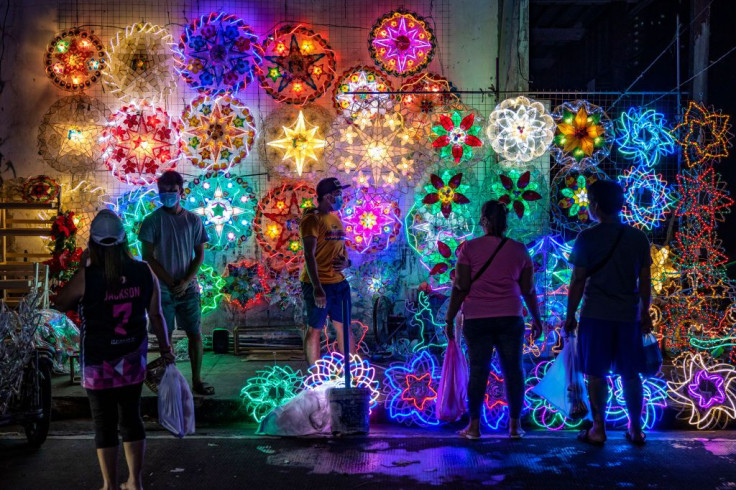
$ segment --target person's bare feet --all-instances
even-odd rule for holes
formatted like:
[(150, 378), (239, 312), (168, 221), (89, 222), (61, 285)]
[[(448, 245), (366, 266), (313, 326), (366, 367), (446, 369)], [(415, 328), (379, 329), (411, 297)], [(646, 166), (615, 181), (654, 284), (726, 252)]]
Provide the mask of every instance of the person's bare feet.
[(480, 439), (481, 437), (480, 431), (477, 429), (473, 429), (469, 426), (457, 432), (460, 437), (473, 440)]
[(120, 489), (123, 490), (143, 490), (143, 489), (142, 485), (137, 482), (128, 480), (130, 481), (125, 482), (120, 485)]

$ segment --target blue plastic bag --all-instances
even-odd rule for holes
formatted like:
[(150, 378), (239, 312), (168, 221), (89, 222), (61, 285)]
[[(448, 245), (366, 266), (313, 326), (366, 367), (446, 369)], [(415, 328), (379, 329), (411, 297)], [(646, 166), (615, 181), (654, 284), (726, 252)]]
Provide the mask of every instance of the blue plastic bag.
[(641, 374), (644, 376), (655, 376), (660, 370), (662, 365), (663, 359), (662, 355), (656, 336), (651, 333), (643, 335), (642, 339), (644, 355), (644, 365)]

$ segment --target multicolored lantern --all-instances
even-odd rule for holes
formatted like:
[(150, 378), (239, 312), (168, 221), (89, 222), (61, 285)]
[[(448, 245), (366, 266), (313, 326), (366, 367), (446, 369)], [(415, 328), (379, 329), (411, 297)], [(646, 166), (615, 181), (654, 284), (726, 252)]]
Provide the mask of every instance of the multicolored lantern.
[(243, 260), (239, 262), (227, 264), (226, 271), (224, 278), (225, 283), (221, 290), (229, 304), (233, 305), (242, 310), (247, 310), (264, 301), (269, 292), (265, 268), (261, 263)]
[(572, 165), (582, 167), (595, 165), (608, 155), (614, 138), (614, 127), (604, 110), (600, 107), (584, 100), (578, 100), (571, 102), (566, 102), (559, 106), (553, 111), (552, 115), (557, 125), (556, 135), (551, 150), (559, 165)]
[(355, 188), (348, 197), (342, 209), (339, 213), (345, 229), (347, 247), (360, 253), (374, 253), (384, 250), (394, 243), (401, 230), (402, 223), (400, 207), (394, 200), (388, 199), (378, 192), (374, 190), (363, 188)]
[[(657, 377), (642, 378), (642, 389), (644, 409), (641, 416), (642, 429), (651, 429), (662, 416), (664, 410), (667, 406), (667, 381)], [(617, 428), (627, 428), (629, 420), (625, 399), (623, 384), (621, 376), (607, 376), (609, 394), (606, 409), (605, 419), (608, 425)]]
[(400, 9), (389, 13), (378, 19), (371, 30), (369, 40), (369, 50), (371, 57), (379, 68), (389, 74), (401, 77), (412, 75), (424, 69), (429, 63), (434, 55), (435, 45), (435, 36), (428, 24), (422, 17), (415, 13)]
[(67, 91), (80, 92), (90, 88), (100, 77), (105, 64), (106, 55), (103, 44), (93, 32), (77, 28), (72, 28), (59, 33), (48, 45), (44, 58), (47, 75), (55, 85)]
[(538, 168), (527, 166), (529, 170), (519, 167), (516, 163), (504, 161), (495, 171), (490, 173), (489, 177), (483, 187), (491, 190), (489, 198), (498, 200), (509, 207), (510, 212), (507, 217), (508, 237), (527, 243), (539, 238), (548, 232), (548, 216), (549, 202), (541, 197), (548, 195), (547, 174)]
[(159, 207), (158, 192), (154, 188), (140, 187), (132, 191), (125, 193), (117, 199), (115, 203), (108, 206), (119, 215), (123, 223), (131, 253), (135, 257), (140, 259), (142, 255), (141, 245), (138, 236), (143, 220), (152, 212)]
[(213, 250), (226, 250), (243, 243), (250, 237), (257, 203), (253, 188), (244, 178), (227, 173), (219, 172), (210, 172), (194, 179), (185, 187), (187, 209), (201, 216), (210, 239), (207, 247)]
[(277, 101), (292, 104), (303, 104), (314, 101), (326, 92), (335, 77), (336, 58), (334, 53), (324, 38), (308, 27), (301, 25), (286, 25), (277, 28), (268, 34), (263, 44), (265, 56), (261, 72), (259, 76), (262, 88)]
[(100, 136), (105, 127), (109, 111), (99, 100), (90, 98), (85, 95), (75, 95), (60, 99), (53, 104), (44, 116), (40, 125), (38, 135), (39, 153), (49, 166), (60, 172), (76, 174), (87, 172), (97, 169), (101, 158), (101, 148), (98, 142)]
[(407, 119), (412, 120), (414, 116), (421, 114), (427, 115), (436, 113), (437, 110), (460, 102), (459, 95), (455, 94), (457, 90), (453, 84), (443, 76), (428, 72), (423, 72), (408, 78), (400, 88), (402, 109), (408, 114)]
[(539, 102), (531, 100), (523, 96), (506, 99), (496, 106), (489, 118), (486, 134), (494, 150), (502, 159), (519, 164), (531, 161), (547, 152), (554, 137), (555, 125), (553, 118), (548, 114), (543, 105)]
[(633, 107), (627, 111), (621, 113), (617, 126), (618, 136), (617, 141), (619, 153), (634, 161), (636, 165), (640, 164), (649, 167), (655, 166), (661, 158), (674, 153), (675, 149), (675, 140), (671, 132), (665, 126), (666, 122), (663, 114), (650, 109), (637, 108)]
[(436, 412), (437, 392), (439, 388), (440, 371), (437, 360), (426, 349), (413, 356), (410, 362), (404, 363), (393, 363), (385, 372), (386, 386), (387, 392), (385, 405), (391, 419), (410, 425), (414, 424), (420, 427), (437, 426), (441, 422), (437, 419)]
[(684, 157), (688, 167), (693, 167), (710, 164), (714, 161), (728, 156), (728, 149), (730, 145), (730, 130), (729, 117), (713, 110), (709, 110), (697, 102), (691, 101), (683, 117), (682, 122), (673, 128), (672, 133), (680, 135), (677, 142), (682, 148)]
[[(316, 361), (315, 365), (311, 366), (304, 381), (304, 388), (309, 389), (314, 389), (321, 386), (345, 387), (344, 358), (339, 352), (333, 352)], [(376, 372), (369, 362), (356, 355), (350, 354), (350, 370), (352, 387), (367, 388), (370, 392), (370, 409), (377, 407), (379, 395), (379, 383), (376, 379)]]
[(652, 286), (656, 295), (661, 294), (668, 282), (679, 277), (679, 272), (672, 260), (671, 251), (669, 246), (663, 246), (651, 245), (650, 252), (652, 262), (651, 269)]
[(256, 75), (260, 73), (260, 66), (263, 60), (263, 51), (258, 42), (258, 37), (243, 20), (231, 14), (213, 12), (194, 21), (186, 27), (176, 50), (176, 69), (188, 85), (195, 90), (211, 95), (227, 93), (234, 94), (254, 81)]
[(607, 179), (606, 175), (597, 167), (579, 168), (575, 165), (571, 165), (560, 170), (552, 181), (551, 191), (553, 221), (561, 228), (573, 231), (580, 231), (592, 222), (587, 211), (590, 204), (588, 194), (588, 188), (594, 181)]
[(665, 219), (667, 211), (672, 208), (675, 202), (670, 190), (663, 180), (662, 176), (642, 167), (633, 167), (619, 176), (618, 181), (624, 189), (624, 206), (621, 212), (622, 219), (627, 223), (638, 228), (650, 230), (659, 226)]
[(388, 79), (374, 68), (360, 65), (347, 69), (338, 80), (333, 93), (333, 104), (341, 116), (355, 120), (361, 118), (370, 118), (381, 110), (390, 109), (395, 100), (395, 96), (391, 94), (380, 94), (384, 92), (392, 92), (393, 88)]
[(226, 283), (220, 274), (212, 267), (206, 264), (202, 264), (199, 269), (196, 277), (199, 288), (201, 303), (201, 313), (203, 316), (213, 311), (218, 307), (223, 295), (222, 290)]
[(249, 153), (255, 139), (256, 131), (254, 119), (250, 111), (241, 100), (227, 95), (214, 98), (207, 95), (200, 95), (191, 102), (182, 113), (180, 125), (180, 145), (186, 159), (199, 168), (211, 170), (225, 170), (240, 163)]
[(294, 183), (285, 183), (271, 190), (259, 201), (253, 225), (258, 243), (265, 256), (269, 261), (269, 267), (273, 270), (279, 271), (286, 267), (295, 268), (299, 266), (303, 259), (302, 246), (299, 231), (299, 223), (304, 212), (316, 206), (316, 191), (310, 186), (302, 181)]
[(145, 101), (153, 105), (163, 102), (171, 94), (175, 87), (173, 64), (174, 53), (172, 37), (164, 27), (147, 23), (137, 23), (127, 27), (124, 33), (118, 33), (115, 39), (111, 41), (108, 64), (103, 71), (103, 81), (108, 91), (125, 103), (134, 103), (138, 101)]
[(355, 274), (355, 287), (352, 289), (357, 293), (358, 297), (372, 305), (375, 298), (379, 296), (384, 296), (388, 297), (390, 301), (394, 301), (397, 295), (401, 274), (400, 264), (396, 261), (392, 261), (388, 256), (377, 256), (365, 261), (359, 267)]
[(436, 122), (429, 137), (433, 147), (438, 150), (441, 158), (447, 160), (452, 160), (456, 164), (473, 162), (482, 157), (483, 153), (479, 148), (483, 146), (483, 142), (477, 137), (481, 129), (479, 117), (474, 112), (464, 113), (456, 111), (449, 114), (441, 113), (437, 115)]
[(106, 166), (119, 181), (132, 185), (148, 185), (154, 183), (158, 175), (166, 170), (175, 168), (179, 154), (177, 126), (163, 109), (145, 103), (139, 106), (131, 105), (125, 106), (111, 115), (100, 139), (103, 150), (102, 155)]
[(45, 175), (38, 175), (25, 180), (22, 186), (21, 193), (21, 197), (25, 202), (32, 203), (39, 203), (43, 204), (52, 202), (58, 197), (61, 190), (60, 184), (50, 177)]

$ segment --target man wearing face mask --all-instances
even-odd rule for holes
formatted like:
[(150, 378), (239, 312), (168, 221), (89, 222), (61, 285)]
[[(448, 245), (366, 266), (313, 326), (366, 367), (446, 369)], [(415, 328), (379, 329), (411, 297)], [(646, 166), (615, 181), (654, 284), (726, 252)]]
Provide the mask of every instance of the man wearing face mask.
[(305, 262), (300, 278), (307, 315), (308, 326), (304, 342), (307, 360), (311, 366), (320, 358), (320, 349), (321, 333), (329, 316), (336, 330), (339, 350), (345, 355), (343, 337), (343, 310), (349, 312), (351, 306), (350, 287), (342, 273), (350, 264), (345, 247), (345, 233), (340, 218), (336, 214), (342, 206), (342, 190), (351, 186), (341, 185), (337, 178), (327, 178), (320, 181), (317, 186), (317, 207), (306, 211), (300, 222), (300, 236), (303, 243)]
[(159, 280), (161, 293), (161, 306), (168, 330), (170, 341), (175, 326), (185, 331), (188, 338), (188, 348), (192, 372), (192, 386), (194, 393), (202, 395), (214, 395), (214, 389), (201, 381), (201, 369), (203, 350), (200, 326), (201, 318), (201, 305), (199, 287), (195, 278), (204, 258), (204, 248), (209, 239), (201, 218), (197, 215), (181, 207), (180, 202), (184, 189), (184, 181), (180, 174), (171, 170), (163, 173), (158, 179), (159, 199), (163, 205), (145, 217), (138, 235), (142, 245), (142, 257), (151, 267)]

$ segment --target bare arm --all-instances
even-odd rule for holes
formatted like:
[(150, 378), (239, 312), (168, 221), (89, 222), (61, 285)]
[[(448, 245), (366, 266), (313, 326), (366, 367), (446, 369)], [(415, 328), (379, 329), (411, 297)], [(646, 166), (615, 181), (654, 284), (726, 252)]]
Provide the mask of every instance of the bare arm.
[(469, 264), (457, 264), (455, 271), (455, 277), (446, 316), (446, 335), (450, 338), (454, 338), (454, 320), (464, 300), (467, 296), (469, 292), (471, 280), (471, 269)]
[(85, 267), (80, 267), (79, 269), (72, 278), (58, 294), (54, 302), (55, 306), (59, 311), (66, 312), (72, 310), (74, 310), (84, 295), (85, 289)]
[(542, 325), (535, 285), (534, 280), (533, 269), (531, 266), (523, 269), (519, 281), (520, 289), (526, 305), (532, 317), (532, 340), (538, 338), (542, 332)]
[(649, 311), (651, 300), (651, 270), (649, 264), (645, 264), (640, 270), (639, 275), (640, 314), (642, 333), (650, 333), (653, 329), (652, 320)]
[(322, 308), (326, 307), (326, 295), (319, 279), (316, 261), (316, 255), (317, 237), (313, 236), (306, 236), (302, 238), (305, 258), (305, 264), (307, 272), (314, 290), (315, 303), (317, 307)]
[(578, 307), (582, 299), (587, 275), (586, 267), (575, 266), (572, 274), (568, 292), (568, 298), (567, 313), (565, 325), (565, 329), (569, 334), (577, 329), (577, 321), (575, 317)]
[[(153, 291), (150, 303), (147, 309), (149, 319), (151, 323), (152, 329), (158, 340), (160, 350), (164, 359), (173, 363), (173, 356), (168, 334), (167, 328), (164, 317), (161, 310), (160, 295), (160, 287), (157, 280), (153, 280)], [(153, 275), (152, 267), (151, 271)]]
[(174, 280), (158, 261), (154, 257), (155, 245), (149, 242), (141, 241), (142, 257), (143, 260), (148, 263), (156, 277), (168, 287), (173, 288), (175, 284)]
[(189, 267), (186, 275), (184, 279), (182, 279), (182, 283), (187, 284), (191, 282), (196, 277), (203, 262), (204, 258), (205, 243), (194, 246), (194, 258)]

